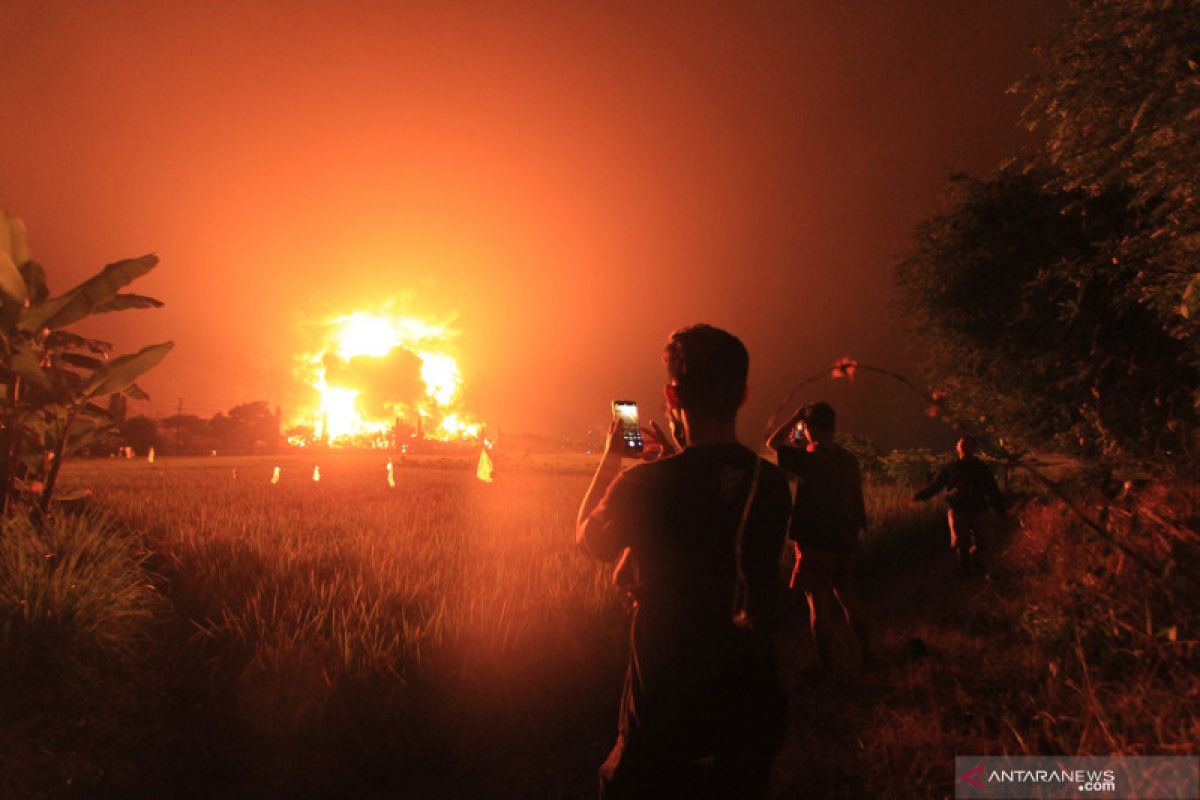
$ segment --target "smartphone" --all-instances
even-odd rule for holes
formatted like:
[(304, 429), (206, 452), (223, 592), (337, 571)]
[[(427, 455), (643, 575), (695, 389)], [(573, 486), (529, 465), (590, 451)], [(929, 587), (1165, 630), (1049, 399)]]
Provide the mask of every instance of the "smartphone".
[(636, 401), (628, 400), (613, 400), (613, 415), (620, 422), (622, 439), (624, 443), (624, 453), (630, 455), (641, 454), (644, 448), (644, 444), (641, 432)]

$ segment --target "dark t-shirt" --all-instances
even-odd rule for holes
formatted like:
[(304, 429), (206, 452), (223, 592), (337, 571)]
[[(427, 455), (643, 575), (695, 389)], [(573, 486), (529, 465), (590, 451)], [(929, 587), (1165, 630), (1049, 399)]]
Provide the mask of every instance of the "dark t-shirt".
[[(765, 665), (768, 674), (751, 677), (730, 674), (738, 646), (732, 621), (736, 577), (735, 538), (753, 475), (756, 456), (740, 444), (715, 444), (691, 447), (667, 459), (634, 467), (618, 476), (584, 525), (579, 544), (597, 558), (609, 560), (631, 546), (637, 575), (637, 607), (632, 628), (631, 662), (622, 704), (621, 729), (626, 737), (695, 752), (707, 749), (717, 728), (728, 727), (727, 705), (737, 694), (727, 683), (765, 685), (774, 680), (773, 663)], [(773, 465), (762, 461), (757, 487), (743, 537), (742, 563), (747, 589), (746, 608), (758, 631), (770, 631), (776, 623), (778, 604), (778, 566), (789, 510), (789, 495), (785, 476)]]
[(780, 467), (797, 477), (797, 489), (788, 536), (797, 542), (800, 548), (832, 553), (852, 553), (856, 549), (858, 532), (867, 525), (860, 469), (857, 460), (851, 452), (836, 444), (802, 448), (781, 445), (777, 450)]
[[(690, 447), (673, 457), (631, 468), (617, 477), (586, 523), (581, 545), (600, 560), (614, 559), (626, 546), (634, 548), (639, 604), (647, 614), (664, 617), (687, 627), (729, 625), (736, 575), (734, 540), (747, 497), (756, 456), (744, 446), (719, 444)], [(784, 475), (772, 465), (763, 461), (743, 540), (742, 566), (749, 586), (748, 610), (758, 625), (773, 626), (777, 614), (776, 577), (790, 499)]]
[(985, 511), (990, 504), (999, 513), (1004, 514), (1004, 504), (994, 477), (987, 465), (973, 455), (949, 463), (941, 468), (932, 482), (914, 495), (914, 500), (928, 500), (944, 488), (947, 492), (947, 501), (952, 510), (964, 513), (976, 513)]

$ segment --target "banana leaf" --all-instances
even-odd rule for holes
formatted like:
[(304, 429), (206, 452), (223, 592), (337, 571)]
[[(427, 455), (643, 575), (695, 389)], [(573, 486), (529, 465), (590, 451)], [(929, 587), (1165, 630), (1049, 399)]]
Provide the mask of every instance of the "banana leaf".
[(39, 364), (39, 359), (37, 355), (25, 348), (17, 348), (11, 356), (11, 369), (27, 383), (48, 392), (53, 390), (44, 370)]
[(23, 221), (4, 212), (0, 212), (0, 292), (15, 303), (23, 304), (28, 295), (26, 285), (18, 266), (30, 259)]
[(106, 363), (103, 368), (96, 372), (83, 390), (83, 396), (92, 398), (123, 391), (133, 384), (138, 377), (159, 363), (174, 346), (173, 342), (166, 342), (146, 347), (136, 353), (119, 356)]
[(141, 387), (134, 383), (122, 390), (125, 395), (134, 400), (148, 401), (151, 399), (148, 393), (144, 391)]
[(60, 355), (59, 360), (72, 366), (89, 369), (94, 371), (103, 368), (106, 362), (96, 358), (78, 353), (67, 352)]
[(21, 330), (34, 332), (47, 328), (53, 330), (69, 326), (94, 312), (96, 308), (113, 300), (119, 289), (152, 269), (158, 262), (157, 256), (152, 254), (134, 259), (127, 259), (107, 265), (101, 272), (60, 296), (23, 310), (18, 325)]
[(19, 270), (26, 285), (29, 300), (31, 304), (37, 304), (46, 300), (49, 295), (44, 268), (38, 263), (34, 261), (27, 261), (19, 265)]
[(113, 347), (111, 343), (101, 340), (88, 338), (69, 331), (58, 330), (50, 333), (44, 340), (44, 344), (47, 349), (67, 349), (84, 350), (107, 357)]
[(115, 295), (112, 300), (96, 306), (91, 313), (105, 313), (131, 309), (158, 308), (164, 306), (163, 302), (151, 297), (128, 293)]

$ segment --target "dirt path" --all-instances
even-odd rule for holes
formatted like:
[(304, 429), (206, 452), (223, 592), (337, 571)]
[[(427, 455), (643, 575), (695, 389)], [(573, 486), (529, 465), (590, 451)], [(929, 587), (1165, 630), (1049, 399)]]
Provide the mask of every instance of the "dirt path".
[[(966, 580), (955, 573), (948, 551), (941, 547), (941, 531), (934, 529), (920, 539), (901, 564), (886, 558), (865, 559), (858, 581), (874, 632), (878, 663), (864, 670), (849, 632), (840, 617), (837, 621), (833, 668), (818, 676), (815, 672), (815, 651), (808, 629), (808, 610), (801, 594), (788, 592), (780, 635), (781, 672), (789, 701), (789, 736), (777, 760), (772, 794), (779, 798), (818, 798), (927, 797), (930, 782), (939, 783), (943, 771), (949, 776), (953, 761), (923, 766), (903, 762), (907, 751), (889, 747), (887, 739), (903, 722), (911, 709), (934, 703), (954, 703), (955, 695), (944, 690), (957, 684), (962, 665), (937, 643), (960, 635), (956, 612), (992, 586), (990, 580)], [(888, 785), (889, 776), (903, 776), (903, 785)]]

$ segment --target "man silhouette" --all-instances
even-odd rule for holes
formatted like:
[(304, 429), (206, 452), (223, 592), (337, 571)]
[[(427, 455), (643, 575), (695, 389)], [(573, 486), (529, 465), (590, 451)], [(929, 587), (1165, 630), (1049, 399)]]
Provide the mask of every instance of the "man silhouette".
[[(858, 535), (867, 525), (860, 469), (856, 457), (835, 441), (836, 414), (831, 404), (821, 402), (803, 407), (768, 437), (767, 445), (777, 453), (780, 467), (796, 476), (797, 487), (789, 534), (794, 544), (796, 557), (791, 584), (805, 593), (810, 613), (810, 627), (817, 653), (817, 672), (830, 668), (833, 636), (832, 619), (836, 607), (840, 609), (858, 643), (863, 663), (871, 663), (874, 656), (868, 636), (865, 616), (858, 604), (854, 578)], [(798, 445), (789, 443), (790, 434), (799, 427), (804, 441)]]
[(965, 435), (956, 442), (957, 459), (942, 467), (931, 482), (914, 495), (913, 501), (925, 501), (945, 489), (947, 494), (948, 511), (947, 516), (950, 535), (950, 545), (956, 556), (959, 566), (965, 574), (972, 574), (978, 565), (977, 552), (985, 546), (987, 526), (985, 516), (989, 504), (1002, 519), (1005, 515), (1005, 506), (995, 479), (987, 465), (976, 457), (978, 443), (974, 436)]
[(744, 345), (728, 332), (703, 324), (674, 331), (663, 350), (668, 382), (664, 390), (669, 413), (680, 422), (686, 447), (680, 452), (620, 472), (622, 440), (617, 422), (610, 430), (606, 451), (579, 512), (576, 535), (579, 546), (598, 559), (613, 559), (628, 546), (632, 563), (635, 607), (631, 630), (630, 660), (620, 707), (618, 740), (599, 772), (601, 798), (664, 798), (702, 796), (765, 798), (771, 763), (784, 735), (784, 700), (778, 679), (772, 634), (778, 613), (776, 577), (789, 506), (788, 486), (782, 473), (736, 440), (736, 415), (745, 398), (749, 358)]

